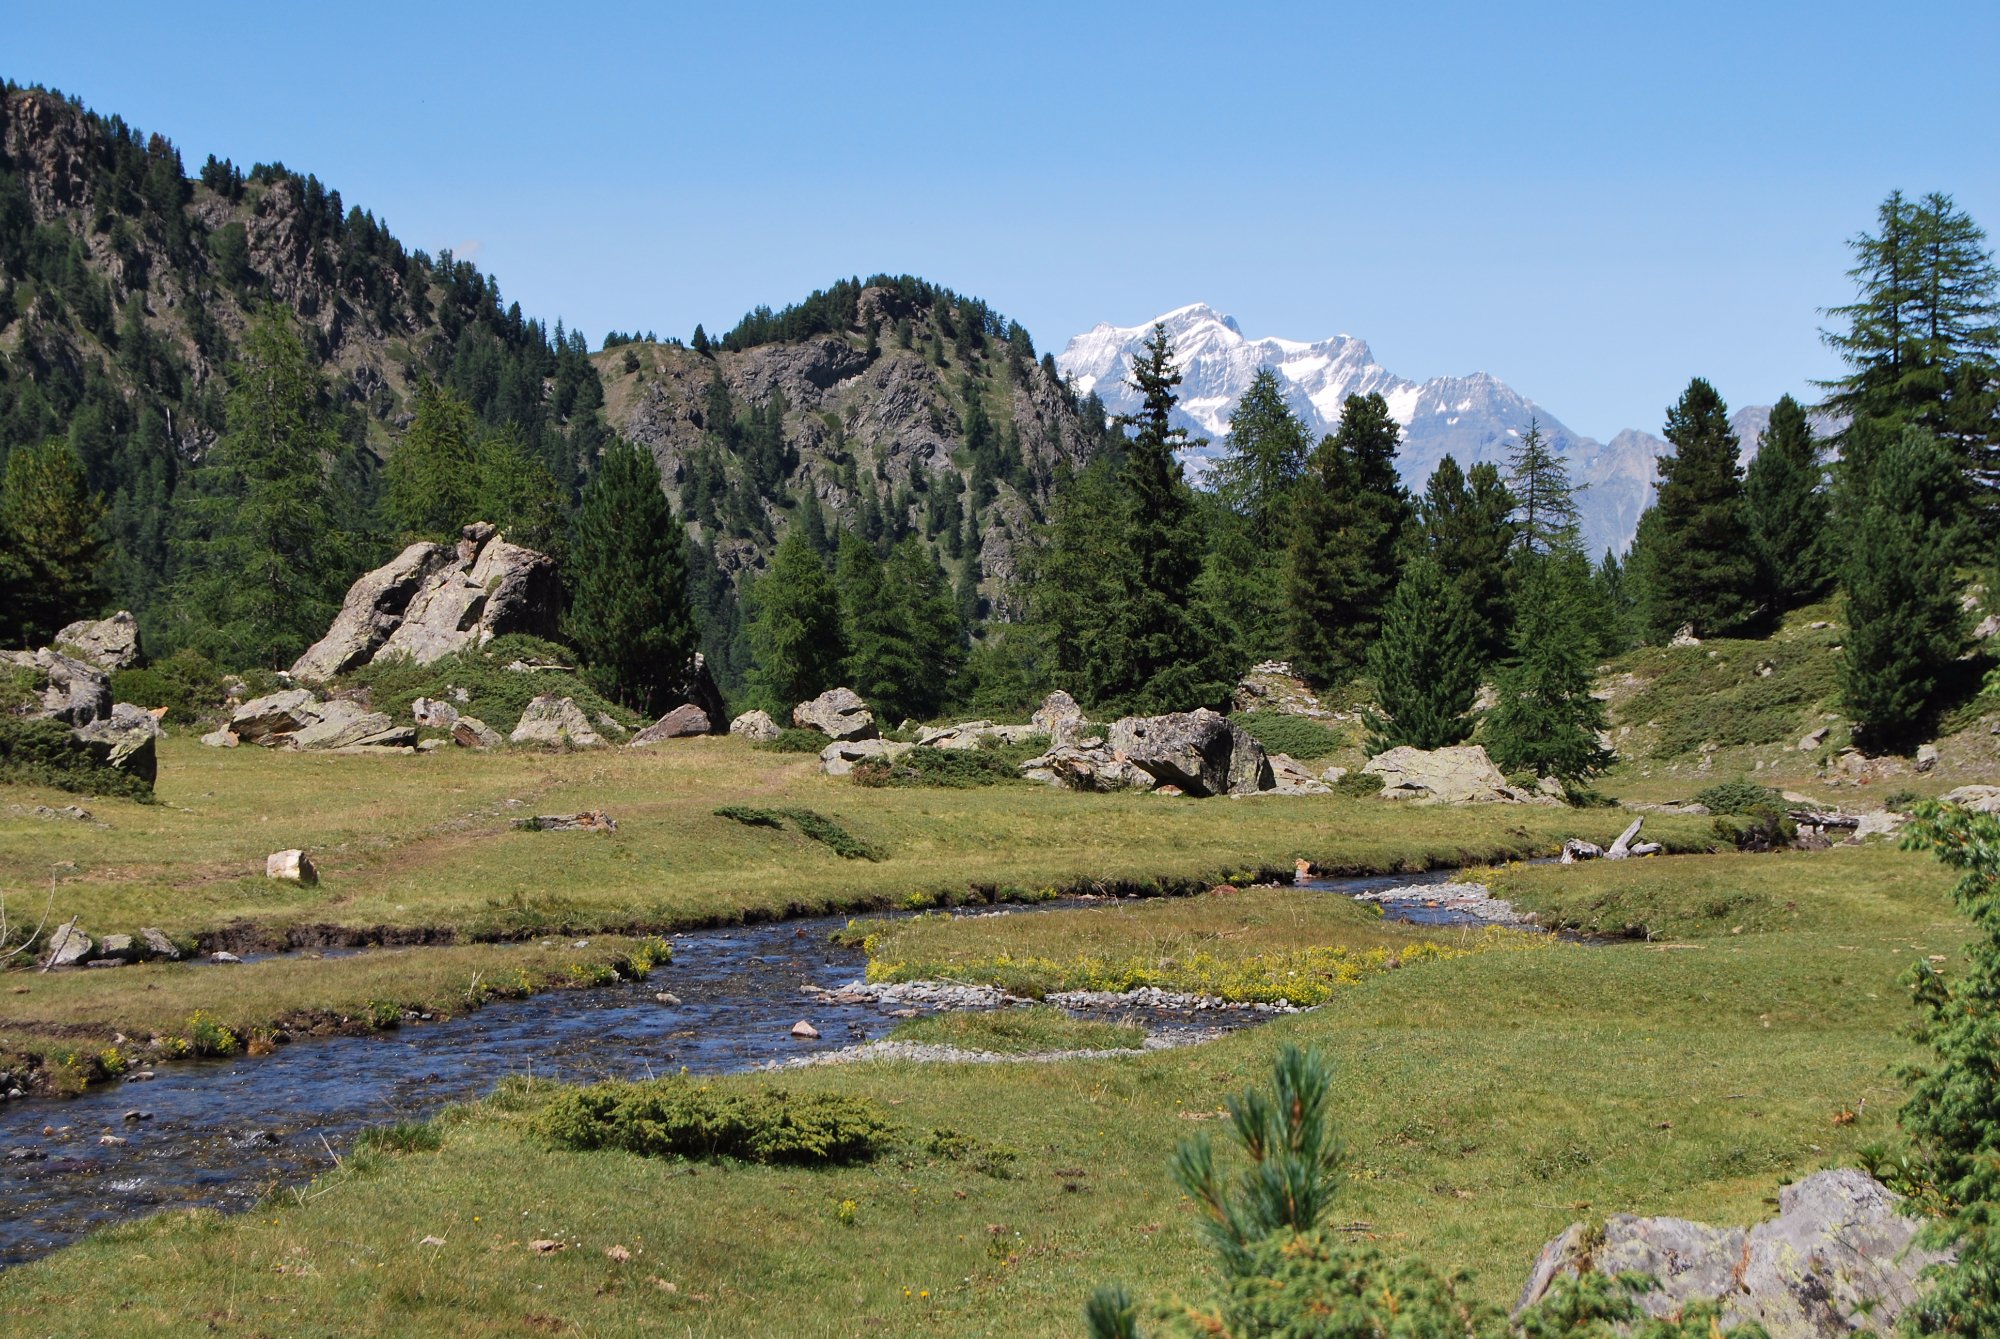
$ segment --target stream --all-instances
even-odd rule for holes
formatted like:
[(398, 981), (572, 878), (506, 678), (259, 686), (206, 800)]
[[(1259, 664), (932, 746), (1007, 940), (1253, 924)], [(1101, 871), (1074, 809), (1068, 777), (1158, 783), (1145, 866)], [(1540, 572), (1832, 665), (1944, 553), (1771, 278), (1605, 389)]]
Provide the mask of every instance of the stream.
[[(877, 1039), (894, 1027), (897, 1005), (810, 998), (802, 987), (836, 988), (862, 978), (866, 955), (827, 939), (848, 918), (832, 916), (672, 936), (674, 959), (642, 981), (491, 1003), (468, 1015), (365, 1035), (292, 1042), (264, 1056), (160, 1064), (151, 1080), (107, 1083), (68, 1100), (18, 1100), (0, 1105), (0, 1268), (45, 1255), (99, 1226), (171, 1208), (247, 1209), (270, 1189), (300, 1185), (328, 1168), (362, 1129), (430, 1116), (449, 1103), (476, 1098), (510, 1075), (579, 1080), (736, 1071)], [(1133, 1009), (1134, 1020), (1154, 1031), (1251, 1025), (1269, 1014)], [(1305, 888), (1350, 896), (1449, 880), (1445, 872), (1314, 881)], [(1384, 908), (1389, 918), (1442, 926), (1478, 920), (1455, 907), (1406, 900)], [(1042, 906), (983, 909), (981, 914), (1033, 914), (1054, 907), (1108, 904), (1071, 898)], [(788, 1029), (804, 1017), (822, 1034), (817, 1041), (794, 1039)], [(667, 1006), (654, 998), (665, 990), (683, 1002)]]

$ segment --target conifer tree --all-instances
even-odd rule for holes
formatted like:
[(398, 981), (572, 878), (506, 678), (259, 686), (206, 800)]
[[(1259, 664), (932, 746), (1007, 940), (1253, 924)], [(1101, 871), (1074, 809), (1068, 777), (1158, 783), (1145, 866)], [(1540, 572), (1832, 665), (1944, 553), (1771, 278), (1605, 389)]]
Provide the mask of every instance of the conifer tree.
[(477, 486), (470, 513), (499, 527), (512, 542), (565, 558), (570, 511), (565, 493), (544, 462), (529, 449), (518, 428), (509, 425), (482, 438), (477, 449)]
[(671, 513), (654, 459), (642, 447), (620, 440), (607, 449), (579, 504), (568, 576), (572, 599), (563, 623), (564, 631), (604, 693), (649, 716), (664, 710), (685, 678), (699, 641), (689, 614), (684, 532)]
[(1463, 595), (1429, 553), (1419, 553), (1407, 564), (1384, 613), (1380, 634), (1368, 649), (1367, 665), (1376, 690), (1376, 699), (1387, 719), (1370, 714), (1371, 754), (1402, 745), (1428, 750), (1461, 743), (1472, 733), (1471, 709), (1479, 687), (1479, 661), (1473, 616)]
[(391, 522), (406, 534), (439, 538), (453, 535), (469, 521), (492, 518), (474, 516), (479, 488), (480, 458), (479, 426), (474, 410), (463, 397), (427, 378), (418, 387), (416, 412), (404, 439), (388, 459), (384, 508)]
[(1129, 580), (1124, 569), (1131, 556), (1122, 536), (1123, 507), (1111, 461), (1100, 455), (1081, 473), (1060, 479), (1053, 495), (1049, 522), (1028, 562), (1030, 615), (1048, 649), (1051, 682), (1088, 704), (1109, 701), (1130, 676), (1124, 660), (1125, 643), (1116, 633)]
[(789, 527), (773, 555), (768, 571), (754, 583), (749, 593), (753, 616), (751, 638), (753, 661), (749, 680), (766, 707), (781, 714), (839, 684), (846, 653), (839, 598), (823, 563), (797, 525)]
[(1264, 534), (1286, 507), (1289, 492), (1303, 475), (1312, 444), (1308, 432), (1286, 401), (1277, 374), (1267, 366), (1259, 369), (1233, 412), (1223, 455), (1214, 463), (1212, 477), (1215, 492), (1232, 511), (1248, 520), (1256, 533)]
[(70, 621), (96, 613), (102, 594), (97, 572), (107, 550), (102, 530), (106, 511), (101, 498), (90, 492), (81, 462), (66, 441), (55, 438), (39, 446), (20, 446), (7, 454), (0, 482), (0, 641), (9, 646), (41, 646)]
[(280, 668), (290, 663), (327, 628), (360, 561), (343, 520), (352, 510), (340, 465), (348, 451), (334, 428), (322, 376), (310, 358), (288, 313), (273, 305), (256, 318), (243, 340), (240, 361), (231, 368), (226, 430), (177, 495), (180, 512), (175, 550), (179, 569), (172, 640), (201, 649), (223, 666)]
[(1726, 404), (1708, 381), (1696, 377), (1668, 413), (1665, 434), (1675, 450), (1659, 458), (1658, 522), (1649, 559), (1647, 623), (1653, 636), (1664, 640), (1686, 625), (1699, 636), (1738, 634), (1748, 629), (1764, 611), (1760, 598), (1762, 577), (1747, 518), (1738, 459), (1739, 441), (1729, 422)]
[(1481, 664), (1492, 664), (1505, 652), (1508, 615), (1506, 581), (1508, 555), (1514, 539), (1513, 501), (1494, 464), (1476, 463), (1468, 480), (1453, 456), (1446, 454), (1432, 473), (1419, 506), (1424, 546), (1466, 602)]
[(951, 686), (967, 660), (967, 640), (956, 597), (941, 568), (921, 542), (911, 536), (895, 546), (884, 565), (885, 587), (903, 613), (911, 644), (907, 660), (914, 670), (896, 686), (895, 698), (888, 703), (897, 718), (931, 719), (945, 706)]
[(1499, 676), (1497, 704), (1484, 721), (1483, 743), (1496, 763), (1507, 773), (1530, 772), (1575, 784), (1607, 766), (1611, 758), (1597, 740), (1606, 723), (1604, 705), (1592, 696), (1595, 663), (1591, 579), (1588, 562), (1573, 548), (1548, 555), (1527, 557), (1523, 562), (1515, 591), (1514, 662)]
[(1338, 432), (1315, 447), (1300, 489), (1286, 576), (1293, 665), (1310, 680), (1323, 686), (1338, 683), (1360, 671), (1397, 575), (1396, 551), (1410, 508), (1393, 468), (1400, 431), (1380, 394), (1348, 397)]
[(1934, 713), (1944, 684), (1966, 642), (1965, 615), (1958, 602), (1951, 551), (1952, 529), (1947, 505), (1954, 488), (1954, 465), (1942, 443), (1921, 428), (1906, 428), (1883, 447), (1870, 470), (1867, 501), (1850, 536), (1845, 576), (1848, 630), (1844, 638), (1843, 703), (1871, 747), (1900, 748), (1917, 742)]
[(1832, 578), (1828, 526), (1828, 503), (1819, 451), (1804, 410), (1789, 394), (1780, 398), (1744, 478), (1744, 493), (1749, 531), (1766, 581), (1765, 600), (1773, 611), (1789, 610), (1824, 593)]
[(1575, 496), (1579, 490), (1569, 477), (1567, 465), (1539, 429), (1538, 421), (1531, 418), (1529, 430), (1509, 452), (1509, 469), (1506, 487), (1514, 501), (1515, 541), (1524, 553), (1543, 555), (1573, 547), (1579, 542), (1580, 518)]
[(843, 681), (888, 720), (898, 720), (905, 687), (923, 668), (917, 658), (908, 608), (889, 587), (884, 567), (874, 548), (849, 530), (841, 533), (834, 577), (847, 656), (842, 667)]

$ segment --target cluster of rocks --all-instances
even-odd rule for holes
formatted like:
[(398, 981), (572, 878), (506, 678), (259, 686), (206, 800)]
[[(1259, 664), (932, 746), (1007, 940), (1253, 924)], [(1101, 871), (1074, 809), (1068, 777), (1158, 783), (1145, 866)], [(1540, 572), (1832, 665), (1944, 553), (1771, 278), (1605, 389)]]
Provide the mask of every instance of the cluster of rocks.
[(244, 742), (272, 748), (334, 752), (414, 752), (418, 733), (415, 726), (397, 726), (386, 713), (371, 710), (365, 692), (341, 694), (325, 700), (308, 688), (288, 688), (237, 704), (226, 725), (201, 739), (204, 744), (216, 747), (234, 747)]
[(803, 992), (830, 1003), (845, 1004), (867, 1003), (903, 1005), (945, 1010), (988, 1009), (1031, 1002), (991, 986), (964, 985), (932, 981), (896, 983), (874, 983), (856, 981), (832, 990), (809, 985), (801, 988)]
[(1322, 720), (1348, 719), (1344, 715), (1324, 708), (1310, 688), (1286, 662), (1268, 661), (1255, 665), (1241, 677), (1233, 692), (1231, 706), (1236, 712), (1265, 711)]
[(1271, 1015), (1298, 1012), (1303, 1008), (1283, 998), (1274, 1002), (1238, 1002), (1195, 993), (1170, 991), (1155, 987), (1141, 987), (1126, 991), (1076, 991), (1052, 992), (1046, 996), (1046, 1002), (1068, 1009), (1078, 1010), (1147, 1008), (1185, 1012), (1205, 1012), (1209, 1011)]
[(74, 622), (58, 632), (51, 646), (29, 651), (0, 651), (0, 663), (28, 670), (35, 678), (38, 703), (25, 714), (69, 725), (73, 736), (86, 745), (95, 761), (152, 784), (157, 774), (157, 742), (164, 708), (153, 710), (114, 701), (109, 676), (141, 662), (139, 633), (134, 615), (122, 610), (106, 619)]
[(1658, 1286), (1636, 1298), (1646, 1317), (1669, 1319), (1692, 1301), (1720, 1301), (1724, 1328), (1756, 1323), (1774, 1339), (1843, 1339), (1859, 1333), (1891, 1333), (1916, 1296), (1922, 1272), (1951, 1258), (1914, 1245), (1920, 1222), (1901, 1213), (1899, 1197), (1860, 1170), (1842, 1169), (1815, 1173), (1780, 1189), (1778, 1216), (1747, 1228), (1616, 1213), (1599, 1223), (1576, 1223), (1544, 1247), (1518, 1302), (1517, 1311), (1543, 1299), (1559, 1277), (1590, 1272), (1611, 1276), (1630, 1271), (1652, 1277)]
[(1516, 910), (1507, 900), (1494, 897), (1486, 885), (1461, 882), (1448, 882), (1436, 884), (1421, 884), (1352, 893), (1354, 901), (1381, 906), (1385, 912), (1400, 911), (1407, 914), (1418, 911), (1451, 913), (1454, 919), (1513, 928), (1532, 928), (1538, 923), (1533, 915)]
[(1198, 1044), (1227, 1034), (1224, 1028), (1181, 1028), (1170, 1031), (1148, 1033), (1139, 1047), (1119, 1049), (1095, 1048), (1003, 1053), (964, 1048), (945, 1044), (882, 1040), (767, 1063), (764, 1068), (771, 1070), (875, 1061), (926, 1063), (972, 1063), (976, 1064), (1037, 1063), (1118, 1058)]
[(56, 970), (75, 968), (112, 968), (154, 959), (176, 961), (183, 957), (183, 950), (158, 927), (145, 927), (136, 934), (109, 933), (96, 940), (78, 927), (73, 919), (53, 932), (47, 941), (42, 960), (45, 969)]
[(1362, 768), (1362, 774), (1382, 777), (1381, 799), (1396, 801), (1459, 803), (1520, 803), (1554, 805), (1563, 803), (1561, 784), (1546, 780), (1533, 790), (1511, 786), (1480, 745), (1461, 745), (1425, 751), (1406, 746), (1391, 749), (1370, 759)]

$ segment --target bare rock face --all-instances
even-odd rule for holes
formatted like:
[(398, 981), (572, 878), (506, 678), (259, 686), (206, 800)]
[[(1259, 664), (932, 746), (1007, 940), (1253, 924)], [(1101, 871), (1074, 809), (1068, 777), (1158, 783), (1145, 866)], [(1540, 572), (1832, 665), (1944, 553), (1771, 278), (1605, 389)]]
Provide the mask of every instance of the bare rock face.
[(461, 715), (451, 728), (451, 737), (454, 744), (477, 750), (485, 750), (499, 747), (505, 742), (499, 734), (477, 717)]
[(1288, 795), (1330, 794), (1331, 785), (1285, 753), (1270, 754), (1275, 793)]
[(1965, 785), (1945, 793), (1941, 798), (1943, 802), (1960, 805), (1974, 812), (1991, 814), (2000, 812), (2000, 786), (1986, 785)]
[(412, 597), (431, 576), (456, 559), (456, 550), (443, 544), (420, 542), (411, 545), (389, 563), (363, 575), (349, 589), (342, 608), (325, 636), (296, 660), (291, 673), (303, 682), (321, 683), (369, 661), (401, 623)]
[(318, 700), (315, 694), (305, 689), (289, 689), (247, 701), (239, 705), (232, 714), (228, 729), (240, 742), (272, 745), (303, 728), (315, 719)]
[(409, 747), (415, 743), (415, 730), (410, 727), (396, 727), (387, 713), (369, 711), (355, 702), (337, 699), (316, 705), (313, 720), (290, 736), (289, 747), (301, 750), (329, 750), (374, 747)]
[(850, 774), (856, 765), (865, 761), (881, 759), (892, 763), (908, 755), (914, 749), (913, 745), (871, 738), (833, 742), (821, 751), (822, 771), (829, 776), (844, 776)]
[(1191, 796), (1250, 794), (1274, 788), (1271, 765), (1260, 742), (1225, 717), (1205, 708), (1194, 712), (1121, 719), (1110, 728), (1109, 748), (1163, 785), (1170, 785)]
[(1102, 738), (1092, 738), (1051, 748), (1049, 752), (1022, 765), (1022, 775), (1027, 779), (1074, 791), (1105, 793), (1130, 790), (1150, 791), (1155, 784), (1154, 777), (1113, 752)]
[(988, 738), (1002, 744), (1014, 744), (1042, 732), (1033, 726), (997, 725), (990, 721), (979, 720), (938, 727), (927, 727), (919, 731), (917, 742), (919, 746), (947, 750), (968, 750), (980, 747)]
[(53, 643), (67, 654), (107, 673), (133, 667), (141, 661), (140, 633), (135, 618), (129, 611), (122, 610), (103, 620), (82, 620), (69, 624), (56, 634)]
[(872, 714), (859, 696), (846, 687), (837, 687), (808, 702), (795, 705), (793, 716), (795, 726), (817, 730), (838, 742), (877, 738), (878, 733)]
[(1820, 1171), (1780, 1190), (1779, 1216), (1748, 1228), (1709, 1225), (1678, 1219), (1613, 1215), (1597, 1230), (1577, 1222), (1544, 1248), (1517, 1305), (1522, 1308), (1542, 1298), (1559, 1275), (1590, 1270), (1607, 1274), (1634, 1271), (1657, 1278), (1660, 1288), (1638, 1295), (1641, 1308), (1652, 1317), (1667, 1317), (1692, 1300), (1720, 1300), (1725, 1326), (1756, 1322), (1774, 1339), (1844, 1339), (1851, 1335), (1894, 1332), (1899, 1315), (1914, 1300), (1919, 1273), (1949, 1258), (1911, 1246), (1920, 1223), (1899, 1213), (1899, 1197), (1859, 1170)]
[(603, 746), (604, 740), (593, 728), (587, 717), (571, 698), (551, 694), (537, 697), (528, 704), (510, 738), (512, 743), (553, 748), (585, 749)]
[(743, 737), (754, 743), (774, 741), (781, 733), (781, 729), (768, 713), (760, 709), (743, 713), (730, 722), (728, 731), (731, 735)]
[(1304, 681), (1294, 673), (1290, 664), (1285, 662), (1269, 661), (1257, 664), (1241, 677), (1232, 695), (1232, 711), (1269, 711), (1318, 719), (1330, 718), (1335, 714), (1325, 709)]
[(113, 704), (108, 675), (97, 667), (49, 648), (34, 651), (0, 652), (0, 659), (35, 672), (40, 682), (41, 705), (37, 715), (75, 726), (83, 726), (110, 714)]
[(298, 849), (289, 849), (269, 854), (266, 864), (266, 878), (295, 883), (305, 886), (317, 885), (318, 877), (316, 868), (305, 851)]
[(1512, 802), (1552, 804), (1558, 802), (1536, 791), (1521, 790), (1510, 786), (1480, 745), (1461, 745), (1427, 751), (1403, 745), (1371, 758), (1361, 771), (1365, 775), (1381, 775), (1384, 785), (1378, 797), (1387, 800), (1456, 803)]
[(1058, 690), (1049, 694), (1031, 717), (1031, 722), (1038, 731), (1049, 736), (1051, 750), (1071, 744), (1081, 737), (1086, 723), (1085, 712), (1071, 695), (1064, 691)]
[(635, 748), (644, 747), (676, 739), (706, 735), (711, 733), (711, 722), (705, 710), (696, 704), (690, 703), (675, 708), (664, 715), (658, 721), (635, 734), (626, 746)]
[(458, 710), (450, 703), (419, 696), (412, 704), (412, 716), (415, 724), (421, 727), (449, 731), (454, 727), (460, 718)]
[(72, 731), (107, 765), (152, 784), (157, 778), (157, 739), (162, 735), (158, 721), (151, 713), (130, 704), (114, 704), (109, 714)]

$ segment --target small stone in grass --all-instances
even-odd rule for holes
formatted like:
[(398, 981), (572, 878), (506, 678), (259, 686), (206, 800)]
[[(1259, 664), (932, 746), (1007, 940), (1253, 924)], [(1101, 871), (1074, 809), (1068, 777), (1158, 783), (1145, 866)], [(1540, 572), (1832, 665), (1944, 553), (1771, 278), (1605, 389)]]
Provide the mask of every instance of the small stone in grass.
[(631, 1253), (624, 1245), (614, 1244), (606, 1249), (604, 1253), (606, 1257), (615, 1263), (627, 1263), (631, 1258)]
[(555, 1253), (563, 1249), (563, 1243), (559, 1241), (550, 1239), (535, 1239), (529, 1243), (532, 1250), (538, 1254), (546, 1255)]

